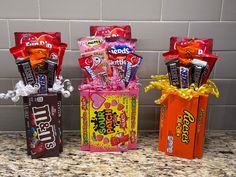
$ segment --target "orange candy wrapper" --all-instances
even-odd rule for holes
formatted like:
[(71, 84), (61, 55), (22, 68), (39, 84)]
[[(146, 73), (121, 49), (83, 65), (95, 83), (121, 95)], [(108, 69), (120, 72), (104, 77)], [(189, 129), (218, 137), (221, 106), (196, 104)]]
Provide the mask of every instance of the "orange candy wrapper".
[(206, 121), (207, 117), (208, 97), (209, 94), (212, 94), (219, 98), (219, 92), (217, 88), (214, 83), (208, 80), (206, 84), (204, 84), (199, 88), (192, 84), (189, 89), (179, 89), (169, 84), (169, 80), (167, 75), (160, 75), (158, 76), (153, 76), (151, 77), (157, 79), (157, 81), (150, 82), (150, 85), (145, 88), (145, 92), (155, 88), (162, 90), (162, 96), (154, 103), (161, 104), (160, 117), (159, 137), (158, 150), (163, 152), (168, 155), (186, 158), (190, 159), (197, 158), (202, 158), (203, 150), (204, 138)]

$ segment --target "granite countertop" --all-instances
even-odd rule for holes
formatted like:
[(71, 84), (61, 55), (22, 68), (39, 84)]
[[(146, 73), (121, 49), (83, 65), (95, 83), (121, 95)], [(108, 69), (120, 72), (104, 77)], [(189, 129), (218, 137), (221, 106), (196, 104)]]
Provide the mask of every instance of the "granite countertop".
[(190, 177), (211, 176), (213, 177), (220, 176), (228, 177), (226, 176), (236, 176), (236, 131), (232, 132), (212, 132), (207, 134), (204, 147), (204, 154), (202, 159), (188, 160), (164, 155), (163, 153), (157, 152), (157, 133), (141, 133), (139, 136), (139, 145), (138, 149), (122, 153), (93, 153), (80, 151), (79, 147), (80, 143), (80, 138), (79, 133), (64, 133), (64, 151), (59, 157), (55, 157), (38, 159), (31, 159), (31, 157), (26, 155), (25, 133), (0, 133), (0, 176), (19, 176), (23, 177), (28, 176), (97, 176), (112, 176), (116, 177), (120, 176), (137, 177), (147, 176), (145, 177), (158, 176), (192, 176)]

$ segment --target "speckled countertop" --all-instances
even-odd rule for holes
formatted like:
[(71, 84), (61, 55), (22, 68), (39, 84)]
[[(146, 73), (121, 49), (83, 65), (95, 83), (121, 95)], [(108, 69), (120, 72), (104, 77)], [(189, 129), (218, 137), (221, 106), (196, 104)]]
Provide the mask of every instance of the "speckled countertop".
[(26, 146), (24, 133), (0, 133), (0, 176), (19, 176), (23, 177), (28, 176), (78, 176), (109, 176), (116, 177), (120, 176), (137, 177), (147, 176), (145, 177), (158, 176), (192, 176), (190, 177), (210, 176), (214, 177), (221, 176), (236, 176), (236, 132), (212, 132), (207, 134), (204, 147), (204, 154), (203, 159), (188, 160), (164, 155), (163, 153), (157, 152), (157, 133), (141, 133), (139, 136), (139, 149), (122, 153), (94, 153), (79, 151), (80, 137), (78, 133), (64, 133), (64, 152), (58, 157), (39, 159), (31, 159), (31, 157), (26, 155)]

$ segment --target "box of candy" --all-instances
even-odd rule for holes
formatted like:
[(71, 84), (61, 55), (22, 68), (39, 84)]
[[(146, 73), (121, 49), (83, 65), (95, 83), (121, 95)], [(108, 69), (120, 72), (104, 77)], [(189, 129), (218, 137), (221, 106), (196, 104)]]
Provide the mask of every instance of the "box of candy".
[(170, 42), (170, 51), (163, 54), (165, 59), (168, 73), (167, 75), (158, 75), (151, 77), (157, 81), (152, 81), (145, 89), (146, 92), (154, 88), (162, 90), (161, 98), (157, 99), (154, 103), (161, 104), (160, 117), (159, 138), (158, 149), (168, 155), (176, 156), (190, 159), (195, 158), (201, 158), (203, 153), (203, 147), (206, 121), (207, 117), (208, 97), (209, 93), (219, 97), (219, 92), (215, 84), (208, 79), (218, 57), (212, 54), (212, 39), (185, 38), (179, 37), (171, 37)]
[(159, 138), (158, 145), (158, 149), (166, 154), (181, 157), (192, 159), (193, 158), (202, 158), (202, 152), (204, 139), (205, 127), (207, 117), (208, 95), (194, 96), (191, 100), (187, 100), (181, 97), (176, 94), (169, 94), (165, 100), (161, 103), (160, 116)]
[(61, 95), (68, 98), (73, 90), (71, 83), (68, 79), (64, 80), (60, 74), (63, 58), (67, 44), (61, 42), (61, 34), (58, 32), (52, 32), (48, 33), (44, 32), (15, 32), (15, 40), (16, 46), (10, 48), (10, 52), (14, 56), (16, 65), (20, 74), (22, 79), (16, 85), (14, 90), (10, 90), (5, 94), (0, 94), (0, 97), (5, 99), (10, 98), (15, 102), (19, 100), (20, 96), (23, 96), (26, 126), (27, 146), (27, 152), (33, 158), (57, 156), (62, 152), (62, 133), (61, 100)]
[(132, 90), (106, 91), (84, 90), (80, 91), (80, 98), (81, 130), (81, 149), (91, 151), (126, 151), (129, 149), (136, 149), (137, 145), (137, 137), (138, 115), (138, 89), (134, 89)]
[(131, 29), (129, 25), (124, 26), (90, 26), (90, 32), (91, 36), (80, 38), (78, 42), (80, 47), (81, 57), (77, 60), (80, 66), (84, 77), (82, 84), (79, 86), (80, 96), (81, 130), (81, 150), (98, 151), (126, 151), (129, 149), (135, 149), (137, 145), (138, 104), (138, 95), (139, 87), (138, 78), (136, 73), (142, 61), (142, 57), (135, 54), (135, 48), (137, 39), (131, 39)]
[(25, 122), (26, 129), (27, 151), (29, 156), (30, 154), (32, 158), (48, 157), (55, 156), (59, 156), (59, 153), (63, 151), (62, 140), (62, 121), (61, 108), (61, 93), (52, 93), (50, 94), (37, 94), (23, 97), (24, 106)]

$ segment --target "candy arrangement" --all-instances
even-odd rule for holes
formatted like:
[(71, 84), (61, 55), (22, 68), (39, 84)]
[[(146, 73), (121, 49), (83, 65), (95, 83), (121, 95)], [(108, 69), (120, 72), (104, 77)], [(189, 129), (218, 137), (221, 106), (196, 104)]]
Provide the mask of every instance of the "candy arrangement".
[(142, 60), (142, 57), (135, 54), (134, 55), (137, 39), (131, 39), (131, 30), (130, 26), (104, 26), (106, 27), (98, 26), (90, 26), (90, 34), (95, 36), (91, 36), (79, 39), (78, 43), (80, 48), (81, 56), (78, 60), (78, 62), (83, 72), (84, 81), (80, 89), (85, 89), (104, 90), (123, 90), (123, 89), (136, 87), (138, 80), (136, 74)]
[(213, 43), (212, 39), (185, 38), (175, 37), (171, 37), (170, 42), (170, 51), (163, 54), (163, 56), (166, 60), (166, 62), (170, 83), (170, 84), (179, 88), (189, 88), (193, 82), (198, 88), (203, 84), (205, 84), (208, 79), (216, 61), (217, 61), (218, 57), (212, 53), (212, 43)]
[(160, 117), (159, 138), (158, 149), (168, 155), (176, 156), (190, 159), (195, 158), (201, 158), (203, 154), (204, 135), (207, 116), (208, 95), (212, 94), (219, 98), (219, 93), (218, 89), (214, 83), (208, 79), (218, 57), (212, 53), (213, 40), (211, 39), (185, 38), (179, 37), (171, 37), (170, 42), (170, 51), (163, 54), (165, 59), (168, 73), (167, 75), (160, 75), (150, 76), (156, 81), (151, 81), (149, 85), (145, 88), (145, 92), (155, 88), (163, 91), (160, 98), (154, 101), (158, 104), (161, 104)]
[(22, 81), (17, 82), (15, 90), (0, 94), (0, 98), (6, 99), (11, 98), (14, 103), (18, 101), (20, 96), (27, 96), (33, 94), (45, 94), (51, 92), (61, 92), (64, 97), (69, 97), (71, 92), (73, 91), (73, 86), (72, 88), (71, 83), (68, 79), (63, 81), (63, 79), (60, 75), (63, 58), (67, 44), (61, 42), (61, 36), (59, 32), (50, 33), (40, 32), (15, 32), (15, 40), (16, 46), (9, 49), (11, 53), (14, 56), (16, 64), (21, 75)]
[(23, 96), (24, 109), (26, 132), (27, 152), (32, 158), (51, 157), (58, 156), (63, 151), (62, 138), (62, 134), (61, 95), (68, 98), (73, 90), (70, 80), (66, 79), (64, 81), (61, 75), (60, 75), (63, 58), (67, 45), (67, 44), (61, 42), (61, 34), (58, 32), (52, 32), (48, 33), (42, 32), (15, 32), (15, 40), (16, 46), (11, 48), (10, 51), (14, 58), (22, 79), (16, 85), (14, 90), (10, 90), (5, 95), (4, 93), (0, 94), (0, 98), (6, 99), (10, 98), (15, 102), (19, 100), (20, 96)]
[(137, 39), (131, 39), (131, 28), (128, 26), (90, 26), (90, 32), (91, 36), (80, 38), (78, 42), (80, 48), (81, 56), (78, 61), (83, 73), (84, 79), (82, 83), (79, 87), (80, 95), (81, 132), (81, 150), (92, 151), (101, 151), (105, 152), (112, 151), (124, 151), (137, 148), (137, 136), (138, 114), (138, 100), (139, 86), (138, 82), (137, 71), (142, 61), (142, 57), (134, 54), (137, 41)]

